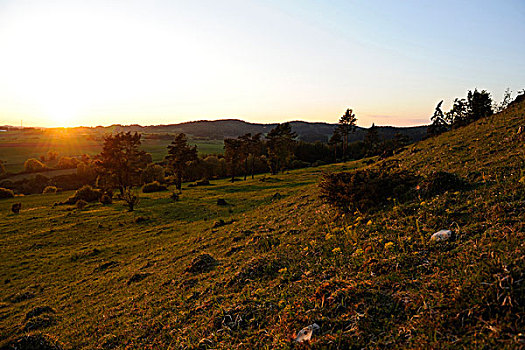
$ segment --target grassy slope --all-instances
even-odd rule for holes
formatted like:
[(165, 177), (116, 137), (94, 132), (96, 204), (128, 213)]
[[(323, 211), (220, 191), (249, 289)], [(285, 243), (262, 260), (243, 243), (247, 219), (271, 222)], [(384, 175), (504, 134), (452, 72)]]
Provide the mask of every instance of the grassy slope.
[[(118, 347), (141, 348), (195, 347), (224, 348), (264, 348), (289, 347), (294, 333), (314, 321), (321, 325), (321, 333), (312, 343), (312, 347), (381, 347), (393, 345), (417, 348), (426, 347), (445, 348), (495, 346), (512, 348), (524, 343), (524, 300), (523, 296), (525, 188), (519, 181), (525, 160), (523, 141), (516, 134), (517, 126), (525, 121), (523, 104), (504, 113), (413, 146), (387, 162), (424, 173), (436, 170), (454, 171), (468, 178), (474, 186), (461, 192), (447, 193), (428, 200), (387, 206), (372, 214), (340, 215), (319, 200), (316, 183), (322, 170), (332, 171), (361, 166), (360, 162), (303, 170), (261, 181), (257, 179), (233, 185), (220, 181), (211, 187), (186, 189), (180, 202), (171, 203), (167, 193), (145, 195), (136, 213), (126, 213), (119, 202), (107, 207), (96, 204), (81, 212), (51, 205), (69, 194), (20, 197), (24, 207), (21, 215), (6, 214), (13, 200), (1, 201), (0, 246), (2, 254), (0, 261), (0, 338), (22, 334), (25, 314), (35, 306), (49, 305), (57, 311), (58, 323), (42, 330), (59, 338), (69, 348), (91, 348), (114, 342)], [(219, 260), (220, 265), (209, 272), (193, 274), (184, 271), (192, 259), (204, 251)], [(444, 244), (429, 244), (428, 237), (441, 228), (454, 228), (458, 239)], [(13, 303), (13, 295), (28, 291), (35, 297)], [(152, 273), (141, 281), (127, 284), (135, 273)], [(218, 218), (235, 222), (213, 229), (213, 224)], [(234, 206), (217, 207), (216, 198), (224, 198)], [(137, 216), (149, 218), (143, 223), (134, 222)], [(285, 198), (271, 200), (277, 191)], [(102, 270), (106, 262), (116, 263)]]

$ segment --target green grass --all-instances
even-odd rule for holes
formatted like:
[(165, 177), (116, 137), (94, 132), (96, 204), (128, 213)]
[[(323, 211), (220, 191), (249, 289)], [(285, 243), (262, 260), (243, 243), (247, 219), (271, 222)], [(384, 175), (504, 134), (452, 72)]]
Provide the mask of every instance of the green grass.
[[(342, 215), (321, 200), (317, 184), (323, 171), (343, 171), (365, 166), (361, 161), (300, 170), (276, 176), (261, 175), (252, 180), (230, 183), (222, 179), (207, 187), (184, 187), (180, 202), (171, 202), (168, 191), (143, 195), (135, 213), (128, 213), (120, 201), (108, 206), (92, 203), (82, 212), (67, 206), (52, 206), (72, 194), (35, 195), (0, 201), (0, 252), (0, 340), (22, 335), (26, 314), (36, 306), (51, 306), (56, 312), (56, 324), (37, 330), (58, 338), (67, 349), (108, 348), (110, 339), (119, 349), (218, 348), (224, 349), (295, 348), (292, 339), (300, 329), (316, 321), (322, 329), (309, 345), (313, 348), (518, 348), (523, 346), (525, 325), (524, 294), (524, 250), (525, 184), (521, 181), (525, 171), (524, 137), (516, 134), (525, 112), (523, 103), (501, 114), (414, 145), (393, 158), (373, 163), (370, 168), (393, 164), (425, 175), (435, 170), (453, 171), (472, 183), (465, 190), (399, 203), (394, 200), (373, 212)], [(194, 274), (185, 271), (193, 259), (203, 253), (211, 254), (220, 264), (208, 272)], [(457, 234), (454, 240), (438, 244), (429, 241), (432, 232), (450, 228)], [(22, 201), (22, 212), (17, 215), (8, 213), (12, 203)], [(223, 198), (231, 205), (218, 207), (217, 198)], [(140, 272), (142, 280), (130, 283), (130, 278)], [(17, 301), (16, 295), (34, 297)], [(214, 227), (221, 218), (226, 225)]]
[[(38, 159), (41, 155), (46, 155), (48, 151), (55, 151), (59, 153), (59, 156), (79, 156), (83, 154), (94, 155), (100, 153), (102, 146), (102, 134), (95, 131), (87, 132), (70, 131), (69, 133), (65, 132), (41, 132), (37, 131), (29, 132), (24, 132), (17, 130), (0, 133), (0, 158), (4, 163), (7, 171), (15, 173), (23, 170), (23, 165), (26, 160), (30, 158), (34, 158)], [(154, 162), (163, 160), (167, 153), (167, 147), (171, 140), (164, 140), (143, 138), (142, 143), (142, 148), (147, 152), (151, 154)], [(200, 154), (218, 154), (223, 153), (223, 140), (192, 140), (190, 136), (189, 142), (197, 146)], [(50, 166), (53, 167), (55, 164), (51, 162)]]

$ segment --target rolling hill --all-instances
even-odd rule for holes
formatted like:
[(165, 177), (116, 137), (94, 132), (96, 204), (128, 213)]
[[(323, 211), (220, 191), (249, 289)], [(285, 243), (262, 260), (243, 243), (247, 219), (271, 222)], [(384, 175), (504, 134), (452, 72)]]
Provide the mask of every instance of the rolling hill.
[[(274, 176), (263, 175), (234, 185), (220, 179), (205, 187), (185, 187), (179, 201), (173, 202), (166, 191), (144, 195), (135, 213), (126, 212), (121, 201), (111, 205), (91, 204), (83, 210), (53, 204), (67, 198), (71, 193), (26, 196), (0, 201), (0, 245), (2, 253), (0, 264), (0, 349), (14, 349), (16, 344), (33, 341), (68, 349), (117, 348), (244, 349), (269, 348), (519, 348), (525, 345), (525, 228), (525, 133), (525, 102), (520, 102), (493, 116), (412, 145), (399, 155), (379, 161), (374, 159), (300, 170)], [(452, 173), (463, 179), (463, 187), (448, 191), (445, 184), (429, 197), (416, 196), (403, 201), (394, 198), (370, 211), (343, 214), (322, 201), (318, 185), (322, 173), (366, 169), (396, 168), (425, 178), (438, 171)], [(319, 328), (308, 345), (293, 342), (299, 329), (315, 323)], [(430, 241), (433, 232), (451, 228), (453, 237), (443, 242)], [(8, 214), (12, 203), (22, 202), (21, 214)], [(218, 205), (223, 198), (227, 205)]]
[[(134, 131), (146, 133), (178, 133), (182, 132), (192, 136), (194, 138), (202, 138), (212, 140), (222, 140), (225, 138), (234, 138), (249, 133), (255, 134), (257, 133), (266, 134), (278, 124), (267, 124), (249, 123), (241, 120), (231, 119), (210, 121), (204, 120), (177, 124), (150, 126), (141, 126), (137, 125), (123, 126), (119, 125), (107, 127), (119, 131)], [(300, 121), (291, 121), (292, 130), (298, 134), (299, 139), (311, 142), (320, 141), (326, 143), (333, 133), (337, 124), (321, 123), (316, 123)], [(397, 133), (407, 136), (413, 141), (418, 141), (422, 139), (426, 136), (427, 126), (405, 127), (381, 126), (378, 130), (380, 138), (391, 139)], [(354, 134), (350, 134), (350, 142), (363, 140), (367, 129), (358, 127)]]

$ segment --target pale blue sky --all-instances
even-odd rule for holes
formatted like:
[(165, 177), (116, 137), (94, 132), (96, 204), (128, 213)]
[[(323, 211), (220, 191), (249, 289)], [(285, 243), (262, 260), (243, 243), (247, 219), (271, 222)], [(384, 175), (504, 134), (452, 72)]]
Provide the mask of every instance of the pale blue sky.
[(525, 1), (290, 1), (279, 0), (107, 1), (0, 1), (0, 124), (17, 124), (49, 126), (58, 125), (161, 124), (200, 119), (238, 118), (254, 122), (276, 122), (298, 120), (335, 122), (346, 108), (354, 108), (360, 126), (368, 126), (373, 122), (380, 125), (416, 125), (426, 123), (438, 100), (445, 99), (446, 108), (455, 97), (463, 97), (469, 88), (488, 89), (498, 101), (507, 87), (515, 91), (525, 88)]

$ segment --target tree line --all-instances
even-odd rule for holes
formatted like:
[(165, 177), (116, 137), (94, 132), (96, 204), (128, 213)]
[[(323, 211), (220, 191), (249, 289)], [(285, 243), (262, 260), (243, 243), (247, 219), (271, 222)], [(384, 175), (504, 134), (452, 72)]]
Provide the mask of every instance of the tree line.
[[(504, 93), (502, 100), (499, 104), (493, 101), (490, 93), (485, 90), (478, 91), (477, 88), (467, 92), (466, 98), (455, 98), (451, 109), (447, 112), (443, 112), (442, 108), (443, 100), (438, 103), (433, 114), (430, 119), (431, 123), (427, 130), (428, 136), (434, 136), (450, 130), (465, 126), (480, 119), (487, 117), (500, 112), (507, 108), (512, 103), (512, 92), (508, 88)], [(517, 94), (524, 94), (523, 90)]]
[(1, 181), (0, 187), (10, 188), (23, 194), (40, 193), (48, 185), (67, 190), (76, 189), (86, 184), (91, 184), (104, 191), (116, 189), (123, 195), (133, 187), (153, 182), (172, 183), (180, 192), (183, 182), (223, 178), (229, 177), (231, 182), (254, 177), (255, 174), (269, 172), (273, 175), (289, 170), (378, 155), (387, 156), (410, 142), (409, 138), (398, 134), (391, 140), (381, 139), (377, 126), (373, 125), (367, 130), (363, 141), (350, 142), (350, 135), (355, 132), (357, 119), (352, 109), (347, 109), (340, 119), (328, 143), (300, 141), (289, 123), (278, 124), (265, 135), (248, 133), (239, 137), (224, 139), (224, 154), (198, 154), (197, 146), (189, 144), (187, 136), (183, 133), (175, 135), (166, 150), (166, 155), (162, 161), (153, 164), (151, 155), (141, 149), (142, 135), (136, 132), (120, 132), (104, 135), (102, 149), (99, 155), (76, 157), (59, 157), (55, 152), (51, 152), (40, 159), (27, 159), (24, 169), (28, 173), (49, 170), (43, 161), (52, 160), (58, 168), (77, 168), (76, 174), (60, 175), (49, 179), (39, 173), (35, 179), (28, 178), (14, 182), (9, 180)]

